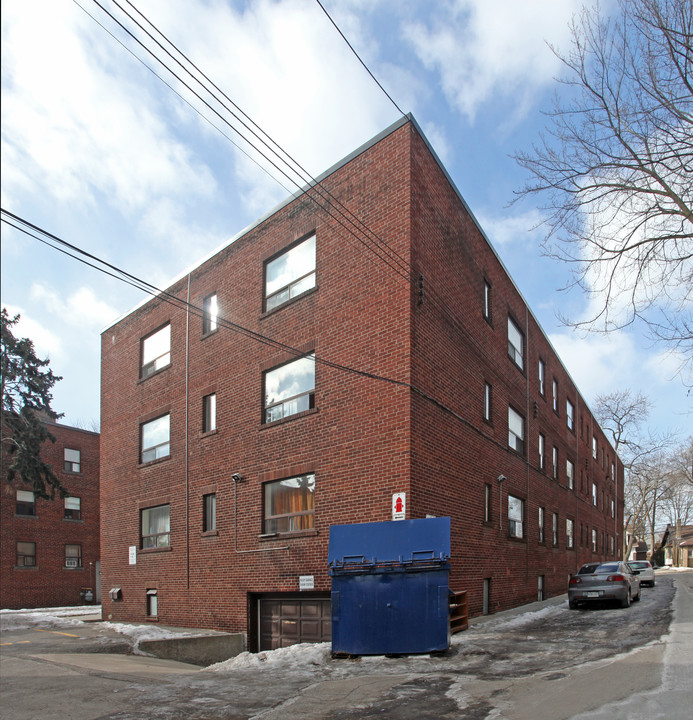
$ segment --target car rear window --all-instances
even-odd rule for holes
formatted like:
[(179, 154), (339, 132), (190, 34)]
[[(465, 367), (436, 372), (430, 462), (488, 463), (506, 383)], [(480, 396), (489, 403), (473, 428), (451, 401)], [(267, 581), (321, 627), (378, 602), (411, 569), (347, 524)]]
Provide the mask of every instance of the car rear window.
[(579, 569), (578, 574), (593, 574), (599, 566), (598, 562), (593, 564), (588, 564), (583, 566)]
[(649, 563), (648, 562), (640, 561), (635, 561), (633, 562), (629, 562), (628, 565), (633, 569), (647, 569), (649, 565)]
[(597, 574), (617, 572), (621, 569), (617, 563), (611, 563), (609, 564), (605, 564), (599, 565), (597, 569), (594, 572)]

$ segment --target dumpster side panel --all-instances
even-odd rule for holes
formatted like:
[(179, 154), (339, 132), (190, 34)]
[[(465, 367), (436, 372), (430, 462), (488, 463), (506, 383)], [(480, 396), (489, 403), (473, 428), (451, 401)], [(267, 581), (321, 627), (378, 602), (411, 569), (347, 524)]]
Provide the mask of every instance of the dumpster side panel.
[(422, 572), (392, 571), (365, 574), (333, 575), (333, 601), (332, 652), (358, 655), (424, 653), (445, 650), (449, 647), (448, 589), (449, 570), (435, 569)]

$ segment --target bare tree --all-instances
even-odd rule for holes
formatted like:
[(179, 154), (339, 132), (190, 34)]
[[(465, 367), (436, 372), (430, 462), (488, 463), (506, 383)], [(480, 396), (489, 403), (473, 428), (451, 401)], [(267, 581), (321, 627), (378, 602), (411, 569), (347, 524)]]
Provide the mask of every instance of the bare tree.
[(545, 252), (573, 265), (573, 282), (588, 292), (593, 300), (591, 314), (583, 321), (564, 319), (568, 324), (605, 332), (629, 325), (638, 319), (646, 323), (654, 337), (682, 355), (681, 374), (687, 383), (693, 371), (693, 320), (690, 309), (693, 298), (693, 4), (688, 0), (618, 0), (618, 13), (609, 19), (601, 16), (598, 9), (584, 9), (571, 25), (572, 43), (567, 54), (552, 48), (563, 64), (562, 95), (555, 98), (548, 131), (530, 151), (517, 153), (514, 159), (530, 173), (530, 179), (518, 192), (518, 198), (539, 194), (545, 201)]

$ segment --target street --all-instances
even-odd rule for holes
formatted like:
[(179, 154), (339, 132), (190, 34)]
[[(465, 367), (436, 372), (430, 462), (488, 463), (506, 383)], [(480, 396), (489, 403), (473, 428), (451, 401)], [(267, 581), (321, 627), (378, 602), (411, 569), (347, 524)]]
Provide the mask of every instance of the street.
[(329, 645), (305, 645), (254, 655), (246, 654), (207, 669), (130, 654), (132, 640), (106, 623), (60, 620), (18, 627), (4, 617), (0, 645), (2, 703), (0, 713), (3, 720), (143, 720), (288, 720), (453, 719), (559, 720), (586, 716), (613, 720), (656, 717), (685, 717), (693, 701), (690, 674), (693, 633), (693, 572), (657, 571), (657, 587), (642, 589), (642, 599), (627, 609), (604, 607), (570, 611), (565, 596), (473, 620), (468, 631), (454, 635), (452, 650), (441, 656), (331, 658)]

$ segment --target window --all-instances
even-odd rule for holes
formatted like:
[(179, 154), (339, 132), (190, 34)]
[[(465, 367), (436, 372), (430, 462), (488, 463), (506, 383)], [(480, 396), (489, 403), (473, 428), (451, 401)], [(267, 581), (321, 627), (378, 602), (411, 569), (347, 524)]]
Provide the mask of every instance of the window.
[(141, 549), (166, 547), (170, 546), (170, 506), (167, 504), (141, 510)]
[(537, 586), (538, 590), (537, 595), (537, 600), (540, 601), (544, 600), (544, 596), (545, 576), (543, 575), (538, 575), (538, 584)]
[(64, 448), (64, 471), (72, 473), (81, 473), (81, 453), (79, 450)]
[(36, 566), (36, 543), (32, 542), (17, 542), (17, 567), (32, 567)]
[(484, 392), (484, 404), (483, 419), (488, 422), (492, 421), (491, 420), (491, 412), (492, 392), (492, 388), (489, 383), (485, 383)]
[(572, 490), (574, 489), (574, 478), (575, 468), (574, 464), (571, 460), (567, 459), (566, 462), (566, 477), (567, 487)]
[(574, 520), (566, 518), (566, 548), (570, 549), (574, 548)]
[(593, 436), (592, 443), (592, 447), (593, 459), (597, 461), (598, 455), (598, 444), (596, 436)]
[(524, 501), (511, 495), (508, 495), (508, 514), (509, 536), (515, 538), (524, 538), (523, 527)]
[(146, 613), (148, 617), (158, 617), (158, 591), (155, 589), (147, 589), (146, 594)]
[(163, 327), (141, 340), (141, 377), (145, 378), (170, 364), (170, 349), (171, 327), (169, 323)]
[(315, 474), (305, 475), (265, 484), (264, 489), (264, 520), (263, 533), (268, 534), (290, 532), (313, 529), (314, 525), (314, 504)]
[(291, 299), (315, 287), (316, 281), (316, 239), (314, 234), (265, 264), (265, 310), (268, 311), (286, 303)]
[(77, 568), (82, 567), (82, 560), (81, 545), (77, 544), (69, 544), (65, 546), (65, 567), (70, 568)]
[(614, 518), (615, 516), (615, 502), (612, 498), (611, 503), (611, 517)]
[(593, 505), (596, 507), (598, 504), (598, 488), (596, 483), (592, 483), (592, 497)]
[(313, 353), (266, 372), (264, 378), (264, 390), (265, 422), (272, 422), (314, 408), (315, 369), (315, 357)]
[(538, 512), (538, 541), (542, 544), (545, 540), (544, 526), (545, 520), (545, 510), (543, 507), (539, 507)]
[(546, 395), (545, 394), (545, 365), (544, 361), (540, 358), (538, 369), (539, 391), (542, 396)]
[(516, 412), (513, 408), (509, 407), (508, 414), (509, 437), (508, 442), (510, 447), (520, 454), (524, 454), (524, 420), (523, 416)]
[(553, 446), (552, 453), (552, 475), (553, 479), (558, 480), (558, 448), (555, 446)]
[(545, 467), (545, 436), (540, 433), (539, 436), (539, 441), (538, 445), (539, 453), (539, 469), (544, 471)]
[(566, 420), (568, 429), (572, 432), (574, 432), (575, 426), (575, 410), (574, 406), (568, 398), (566, 401)]
[(202, 431), (205, 433), (216, 430), (216, 394), (212, 393), (203, 397), (203, 424)]
[(558, 545), (558, 513), (552, 513), (552, 542), (554, 546)]
[(592, 529), (591, 533), (592, 543), (592, 550), (595, 554), (597, 551), (597, 531), (596, 529)]
[(203, 495), (203, 532), (216, 531), (216, 494), (214, 493)]
[(488, 281), (484, 280), (483, 312), (484, 319), (491, 323), (491, 286)]
[(615, 465), (612, 461), (611, 466), (611, 479), (612, 481), (616, 481), (615, 469)]
[(145, 463), (166, 457), (170, 454), (170, 415), (167, 414), (141, 425), (141, 462)]
[(492, 508), (492, 486), (488, 483), (484, 485), (484, 512), (483, 519), (485, 523), (491, 522), (492, 518), (491, 510)]
[(523, 369), (523, 350), (524, 338), (522, 332), (512, 319), (508, 316), (508, 352), (511, 358), (520, 369)]
[(28, 491), (16, 490), (16, 515), (35, 516), (35, 497), (34, 492)]
[(218, 312), (217, 295), (214, 293), (204, 298), (203, 303), (203, 315), (202, 330), (203, 334), (208, 334), (217, 330), (218, 326), (217, 322), (218, 318)]
[(558, 401), (558, 381), (554, 378), (552, 382), (552, 403), (553, 411), (558, 414), (559, 410)]
[(64, 519), (79, 520), (81, 519), (81, 497), (66, 497), (64, 500)]

